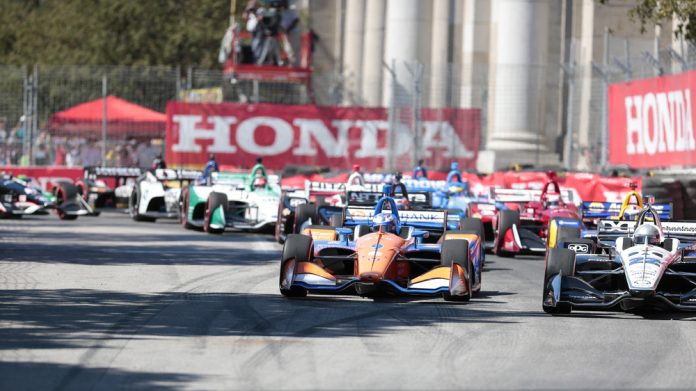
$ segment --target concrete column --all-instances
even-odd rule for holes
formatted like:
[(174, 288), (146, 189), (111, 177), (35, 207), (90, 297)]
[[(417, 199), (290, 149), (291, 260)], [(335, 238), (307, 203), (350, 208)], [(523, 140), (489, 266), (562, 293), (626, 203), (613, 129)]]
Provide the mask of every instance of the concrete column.
[(433, 0), (433, 8), (431, 41), (430, 64), (429, 68), (430, 72), (430, 89), (428, 106), (438, 108), (447, 106), (449, 102), (447, 102), (448, 90), (450, 82), (448, 78), (448, 67), (449, 47), (451, 43), (449, 35), (450, 21), (450, 17), (449, 13), (451, 0)]
[(479, 168), (486, 171), (504, 166), (514, 162), (544, 164), (551, 160), (546, 147), (544, 125), (547, 53), (548, 43), (549, 3), (545, 0), (493, 0), (492, 5), (491, 61), (489, 113), (487, 153), (482, 153), (479, 158)]
[[(385, 63), (391, 66), (392, 60), (396, 60), (395, 70), (399, 84), (396, 94), (396, 104), (401, 105), (409, 105), (412, 91), (412, 79), (405, 64), (417, 60), (419, 55), (418, 44), (423, 31), (419, 30), (419, 0), (388, 0), (386, 13), (384, 59)], [(390, 104), (392, 96), (392, 76), (386, 68), (383, 73), (383, 104), (386, 108)]]
[(361, 90), (362, 82), (363, 40), (365, 33), (365, 0), (349, 0), (346, 5), (346, 23), (344, 41), (343, 70), (344, 84), (345, 91), (344, 98), (344, 104), (362, 104)]
[(385, 21), (386, 1), (380, 0), (372, 0), (367, 2), (365, 16), (364, 53), (362, 68), (362, 96), (365, 104), (369, 106), (380, 106), (382, 103), (382, 89), (383, 55), (385, 31)]
[(461, 58), (460, 107), (467, 108), (482, 107), (484, 91), (487, 87), (487, 81), (490, 44), (491, 3), (487, 1), (463, 0), (460, 7), (462, 16), (461, 43)]
[(590, 133), (601, 134), (598, 132), (594, 132), (590, 129), (593, 123), (591, 113), (591, 101), (593, 97), (592, 89), (593, 73), (592, 69), (594, 42), (594, 15), (595, 9), (594, 0), (583, 0), (582, 6), (581, 25), (581, 34), (579, 42), (579, 48), (578, 59), (580, 83), (578, 83), (580, 90), (578, 135), (577, 142), (584, 147), (589, 145), (589, 138)]

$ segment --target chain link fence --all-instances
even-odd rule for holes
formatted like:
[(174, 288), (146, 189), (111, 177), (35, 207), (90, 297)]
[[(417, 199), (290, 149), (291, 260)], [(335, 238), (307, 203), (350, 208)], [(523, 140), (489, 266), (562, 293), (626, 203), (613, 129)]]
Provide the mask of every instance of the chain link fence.
[[(388, 129), (387, 151), (384, 170), (410, 170), (419, 160), (430, 158), (433, 152), (426, 150), (423, 142), (436, 142), (444, 157), (467, 156), (477, 150), (497, 149), (504, 161), (546, 166), (556, 165), (575, 170), (598, 171), (607, 165), (607, 87), (612, 83), (683, 72), (696, 67), (696, 48), (687, 43), (683, 56), (672, 48), (664, 48), (654, 53), (645, 51), (621, 56), (606, 56), (603, 63), (579, 64), (575, 62), (534, 66), (502, 66), (447, 64), (429, 67), (417, 62), (387, 62), (377, 75), (341, 75), (338, 71), (315, 73), (309, 84), (229, 79), (222, 71), (175, 67), (0, 66), (0, 165), (95, 165), (148, 167), (156, 156), (164, 152), (165, 123), (162, 118), (168, 101), (308, 104), (383, 108), (387, 112), (384, 126)], [(461, 120), (463, 131), (438, 133), (440, 139), (430, 140), (435, 124)], [(159, 116), (157, 120), (127, 117), (135, 111)], [(111, 103), (109, 96), (132, 105), (124, 109)], [(464, 116), (458, 110), (474, 110)]]

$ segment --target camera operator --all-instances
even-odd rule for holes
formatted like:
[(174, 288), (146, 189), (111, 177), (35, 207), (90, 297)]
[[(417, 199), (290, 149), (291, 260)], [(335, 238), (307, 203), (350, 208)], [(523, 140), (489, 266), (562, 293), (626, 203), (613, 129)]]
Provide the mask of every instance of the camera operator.
[(244, 13), (248, 16), (246, 27), (248, 31), (252, 32), (252, 49), (254, 57), (254, 62), (258, 65), (282, 65), (279, 40), (281, 31), (281, 14), (285, 8), (285, 1), (275, 0), (267, 0), (261, 3), (264, 7), (259, 7), (257, 2), (250, 3)]

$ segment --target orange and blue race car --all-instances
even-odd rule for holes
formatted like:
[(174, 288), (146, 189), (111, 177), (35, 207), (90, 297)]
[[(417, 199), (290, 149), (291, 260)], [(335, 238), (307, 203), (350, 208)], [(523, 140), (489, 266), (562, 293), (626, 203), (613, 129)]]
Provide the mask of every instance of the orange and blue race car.
[[(366, 297), (376, 297), (386, 295), (427, 295), (440, 296), (449, 301), (467, 301), (481, 289), (481, 272), (485, 255), (481, 245), (479, 222), (464, 220), (457, 223), (459, 230), (448, 230), (447, 210), (398, 210), (395, 199), (384, 195), (373, 209), (345, 208), (345, 227), (307, 226), (301, 234), (290, 234), (285, 242), (280, 265), (279, 287), (282, 295), (290, 297), (302, 297), (310, 293), (330, 294), (351, 293)], [(385, 194), (390, 194), (389, 186), (385, 186)]]

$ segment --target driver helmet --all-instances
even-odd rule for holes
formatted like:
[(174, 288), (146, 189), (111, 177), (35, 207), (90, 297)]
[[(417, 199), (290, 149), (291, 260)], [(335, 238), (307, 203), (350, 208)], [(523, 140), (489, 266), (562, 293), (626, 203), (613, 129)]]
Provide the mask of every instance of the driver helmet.
[(375, 232), (379, 231), (381, 225), (383, 232), (393, 233), (396, 229), (396, 223), (394, 219), (393, 215), (389, 214), (381, 213), (372, 217), (373, 229)]
[(451, 194), (458, 194), (464, 192), (465, 192), (466, 188), (465, 189), (465, 184), (460, 182), (453, 182), (455, 183), (451, 183), (448, 187), (448, 192)]
[(547, 193), (546, 197), (544, 201), (544, 206), (547, 207), (552, 206), (556, 206), (560, 205), (560, 194), (552, 193)]
[(633, 235), (633, 239), (634, 243), (639, 244), (646, 244), (659, 245), (661, 241), (661, 237), (659, 228), (655, 224), (645, 223), (636, 228)]
[(259, 189), (264, 188), (266, 184), (266, 178), (262, 177), (256, 177), (254, 180), (253, 184), (254, 188)]

